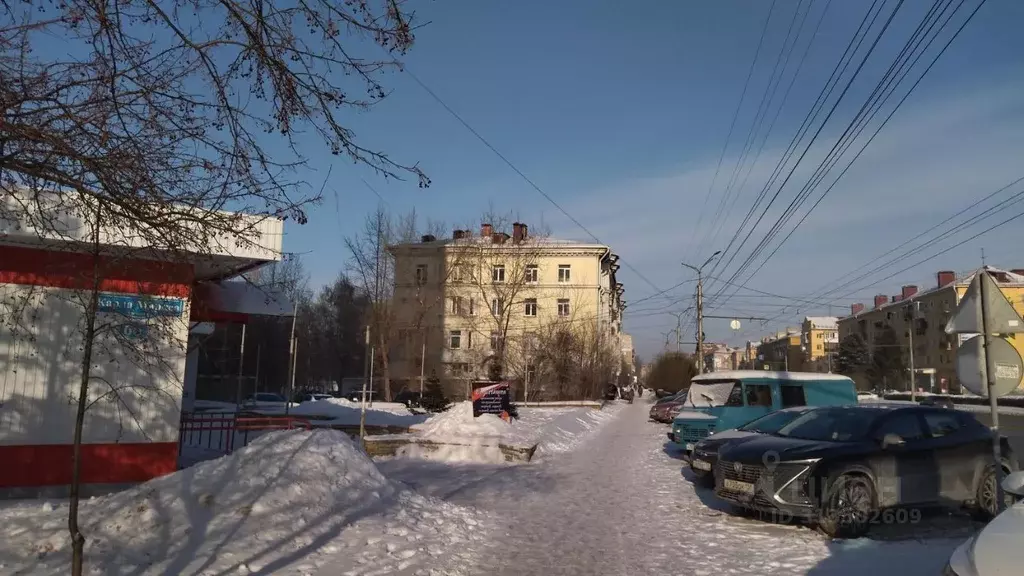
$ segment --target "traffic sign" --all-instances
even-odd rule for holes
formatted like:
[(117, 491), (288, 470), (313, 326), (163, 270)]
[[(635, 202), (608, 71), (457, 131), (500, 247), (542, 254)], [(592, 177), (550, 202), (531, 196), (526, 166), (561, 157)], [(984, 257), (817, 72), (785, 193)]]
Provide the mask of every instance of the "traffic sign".
[(983, 269), (977, 272), (957, 308), (956, 312), (945, 327), (945, 333), (982, 333), (982, 294), (985, 298), (984, 305), (986, 314), (985, 323), (988, 334), (1011, 334), (1024, 333), (1024, 320), (1016, 311), (987, 271)]
[(988, 383), (986, 382), (985, 357), (988, 356), (988, 366), (994, 371), (994, 395), (998, 397), (1011, 393), (1019, 387), (1024, 371), (1024, 363), (1018, 351), (1006, 339), (990, 336), (988, 350), (983, 350), (983, 337), (976, 336), (961, 344), (957, 353), (956, 360), (957, 374), (961, 384), (971, 392), (983, 397), (988, 397)]

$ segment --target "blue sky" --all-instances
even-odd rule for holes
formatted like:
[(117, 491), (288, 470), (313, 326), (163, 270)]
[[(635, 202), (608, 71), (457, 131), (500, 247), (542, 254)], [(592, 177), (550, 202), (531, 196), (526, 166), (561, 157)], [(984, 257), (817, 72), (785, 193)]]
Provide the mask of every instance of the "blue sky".
[[(735, 166), (797, 5), (811, 10), (788, 69), (790, 75), (827, 0), (778, 0), (705, 216), (699, 219), (771, 2), (767, 0), (730, 0), (677, 2), (580, 0), (502, 2), (451, 0), (443, 2), (410, 2), (423, 26), (405, 62), (424, 83), (573, 216), (617, 252), (651, 284), (626, 267), (621, 272), (628, 302), (642, 299), (693, 277), (678, 262), (701, 259), (726, 245), (824, 83), (871, 2), (832, 0), (793, 88), (735, 204), (712, 230), (710, 220)], [(814, 212), (746, 287), (792, 297), (806, 296), (1024, 174), (1024, 39), (1016, 28), (1024, 15), (1024, 3), (1013, 0), (989, 0), (897, 114)], [(349, 122), (362, 144), (383, 149), (398, 161), (420, 164), (434, 183), (424, 191), (413, 181), (385, 180), (310, 143), (301, 149), (309, 160), (308, 182), (327, 181), (326, 197), (307, 225), (287, 227), (286, 251), (302, 253), (315, 285), (330, 281), (345, 265), (343, 237), (355, 232), (379, 201), (364, 180), (398, 213), (414, 209), (426, 218), (471, 225), (488, 206), (517, 213), (525, 223), (546, 223), (558, 237), (588, 239), (587, 233), (579, 229), (481, 143), (407, 75), (393, 71), (382, 78), (393, 93), (372, 111), (353, 113)], [(907, 282), (930, 288), (939, 269), (965, 271), (980, 264), (982, 247), (990, 264), (1024, 269), (1018, 249), (1024, 218), (915, 268), (905, 267), (933, 253), (927, 251), (854, 284), (827, 297), (836, 314), (876, 293), (894, 294)], [(733, 271), (809, 176), (932, 3), (925, 0), (907, 0), (831, 121), (774, 206), (725, 275)], [(767, 326), (744, 321), (740, 332), (730, 332), (727, 320), (708, 321), (707, 338), (740, 342), (796, 322), (802, 315), (828, 313), (829, 307), (808, 308), (743, 289), (726, 302), (720, 293), (715, 313), (775, 318)], [(692, 283), (629, 307), (626, 325), (645, 358), (660, 350), (678, 312), (692, 303)], [(935, 247), (946, 247), (987, 227), (984, 223)], [(684, 341), (693, 340), (693, 326), (685, 328)], [(788, 75), (772, 104), (778, 107)]]

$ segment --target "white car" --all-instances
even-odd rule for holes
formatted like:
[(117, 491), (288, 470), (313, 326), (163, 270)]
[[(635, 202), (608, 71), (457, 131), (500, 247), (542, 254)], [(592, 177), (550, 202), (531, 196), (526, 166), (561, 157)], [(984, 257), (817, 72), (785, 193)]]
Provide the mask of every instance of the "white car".
[(858, 391), (857, 394), (858, 402), (875, 402), (881, 399), (877, 394), (870, 391)]
[[(1024, 547), (1020, 547), (1024, 539), (1024, 500), (1020, 500), (997, 516), (977, 534), (957, 548), (952, 555), (944, 571), (944, 576), (1008, 576), (1012, 574), (1020, 574), (1024, 565)], [(1024, 471), (1018, 471), (1007, 475), (1002, 483), (1003, 491), (1018, 498), (1024, 498)]]

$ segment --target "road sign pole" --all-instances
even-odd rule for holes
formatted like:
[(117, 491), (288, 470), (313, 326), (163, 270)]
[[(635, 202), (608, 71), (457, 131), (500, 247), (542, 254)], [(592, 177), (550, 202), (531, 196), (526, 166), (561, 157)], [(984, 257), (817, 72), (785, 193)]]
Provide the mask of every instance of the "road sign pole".
[[(982, 368), (984, 379), (988, 388), (988, 395), (991, 418), (991, 429), (993, 448), (995, 488), (995, 510), (997, 514), (1002, 512), (1004, 500), (1002, 486), (1003, 474), (1001, 450), (1001, 441), (999, 429), (999, 416), (997, 398), (995, 371), (989, 352), (991, 341), (989, 326), (988, 310), (986, 305), (987, 297), (987, 283), (983, 279), (979, 283), (981, 335), (983, 339), (981, 348), (982, 356), (979, 363)], [(987, 271), (983, 269), (977, 273), (987, 275)]]

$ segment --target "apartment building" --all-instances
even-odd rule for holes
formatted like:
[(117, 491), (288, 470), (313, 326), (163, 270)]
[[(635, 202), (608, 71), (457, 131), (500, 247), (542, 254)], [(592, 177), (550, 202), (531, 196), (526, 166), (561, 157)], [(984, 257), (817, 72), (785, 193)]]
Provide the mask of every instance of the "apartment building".
[(824, 316), (822, 317), (805, 317), (801, 327), (801, 345), (803, 356), (803, 370), (808, 371), (825, 373), (834, 371), (835, 356), (838, 350), (838, 318), (833, 316)]
[[(838, 333), (841, 346), (847, 345), (847, 339), (858, 338), (864, 343), (868, 358), (883, 350), (896, 348), (905, 363), (910, 356), (910, 330), (913, 330), (915, 382), (919, 389), (956, 393), (962, 392), (956, 374), (956, 355), (960, 344), (972, 335), (945, 334), (944, 329), (974, 277), (974, 273), (958, 278), (954, 271), (939, 271), (936, 275), (935, 287), (920, 292), (916, 285), (903, 286), (899, 295), (876, 295), (871, 309), (860, 303), (851, 305), (851, 314), (838, 320)], [(1024, 269), (1005, 270), (985, 267), (1018, 313), (1024, 312)], [(861, 386), (906, 389), (909, 385), (909, 374), (905, 374), (895, 382), (871, 382), (866, 369), (851, 375)], [(1017, 337), (1010, 341), (1024, 355), (1024, 339)], [(917, 308), (914, 317), (908, 316), (911, 305)]]
[(504, 377), (527, 381), (537, 379), (536, 359), (567, 344), (565, 334), (573, 334), (575, 346), (584, 341), (611, 351), (613, 362), (632, 354), (632, 340), (622, 333), (623, 287), (616, 279), (618, 257), (605, 245), (531, 236), (527, 224), (513, 223), (510, 235), (485, 222), (476, 235), (471, 230), (455, 230), (450, 239), (423, 236), (420, 242), (399, 244), (388, 248), (395, 261), (394, 321), (398, 335), (391, 353), (391, 378), (416, 383), (421, 376), (441, 378), (453, 394), (466, 389), (472, 380), (486, 378), (499, 368)]
[(764, 338), (757, 346), (757, 358), (754, 362), (755, 369), (762, 369), (778, 371), (803, 371), (805, 362), (802, 347), (802, 335), (800, 329), (786, 328), (786, 329)]

